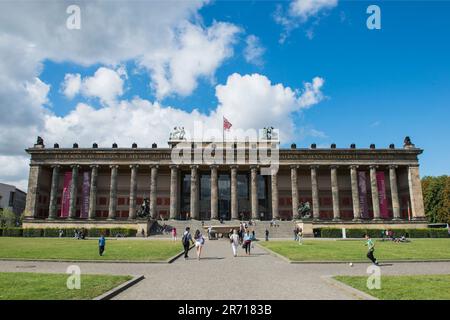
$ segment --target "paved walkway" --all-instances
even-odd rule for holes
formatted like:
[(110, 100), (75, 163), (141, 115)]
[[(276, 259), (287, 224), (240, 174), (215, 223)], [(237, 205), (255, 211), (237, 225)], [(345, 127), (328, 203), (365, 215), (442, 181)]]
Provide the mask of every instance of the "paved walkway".
[[(202, 258), (199, 262), (195, 257), (195, 250), (190, 250), (190, 259), (186, 260), (181, 258), (170, 264), (79, 263), (82, 272), (93, 274), (97, 273), (118, 274), (145, 275), (145, 279), (117, 296), (116, 299), (197, 299), (201, 300), (210, 299), (228, 300), (255, 299), (281, 300), (290, 299), (353, 299), (358, 298), (353, 295), (324, 281), (323, 276), (343, 274), (350, 275), (366, 275), (366, 269), (369, 264), (356, 264), (352, 267), (345, 264), (290, 264), (268, 253), (255, 245), (251, 256), (244, 256), (244, 250), (240, 249), (238, 257), (234, 258), (228, 240), (220, 239), (206, 242)], [(434, 263), (399, 263), (382, 265), (382, 274), (450, 274), (450, 262), (436, 262)], [(0, 261), (0, 271), (25, 272), (46, 272), (65, 273), (67, 266), (75, 263), (50, 262), (32, 262)]]

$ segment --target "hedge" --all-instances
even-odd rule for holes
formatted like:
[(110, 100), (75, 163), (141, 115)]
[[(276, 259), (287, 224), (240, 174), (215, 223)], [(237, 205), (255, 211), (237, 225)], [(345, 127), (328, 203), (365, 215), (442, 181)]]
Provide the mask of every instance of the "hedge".
[(111, 229), (110, 230), (110, 236), (113, 237), (121, 236), (122, 237), (135, 237), (137, 232), (137, 230), (136, 229), (120, 228), (113, 228)]
[(109, 236), (109, 229), (105, 228), (89, 228), (91, 229), (87, 229), (87, 233), (89, 237), (100, 237), (101, 235), (108, 236)]
[(4, 228), (2, 234), (2, 236), (11, 237), (18, 237), (22, 236), (23, 232), (23, 229), (21, 228), (14, 227), (10, 228)]
[(27, 229), (23, 229), (23, 237), (42, 237), (44, 232), (43, 229), (39, 228), (25, 228)]
[[(448, 230), (445, 228), (423, 228), (419, 229), (387, 229), (393, 231), (393, 237), (400, 237), (404, 235), (410, 238), (445, 238), (449, 237)], [(368, 234), (373, 238), (381, 238), (384, 229), (346, 229), (346, 238), (361, 238)], [(315, 237), (332, 238), (342, 238), (342, 228), (318, 228), (313, 230)]]
[[(59, 237), (60, 230), (64, 231), (63, 232), (62, 237), (73, 238), (76, 230), (80, 231), (82, 229), (76, 228), (24, 228), (26, 229), (18, 228), (0, 228), (0, 236), (11, 237)], [(89, 229), (84, 229), (86, 232), (86, 236), (91, 237), (98, 237), (103, 234), (104, 236), (119, 237), (136, 237), (136, 229), (124, 228), (91, 228)]]

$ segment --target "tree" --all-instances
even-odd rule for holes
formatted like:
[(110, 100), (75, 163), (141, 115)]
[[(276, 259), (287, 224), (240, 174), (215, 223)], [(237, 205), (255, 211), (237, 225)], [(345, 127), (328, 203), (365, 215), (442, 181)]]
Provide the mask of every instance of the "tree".
[(0, 227), (15, 227), (16, 225), (17, 218), (14, 212), (9, 209), (2, 209), (4, 210), (0, 211)]
[(442, 176), (434, 177), (427, 176), (422, 179), (422, 186), (424, 198), (425, 213), (430, 223), (450, 223), (450, 177), (445, 175)]

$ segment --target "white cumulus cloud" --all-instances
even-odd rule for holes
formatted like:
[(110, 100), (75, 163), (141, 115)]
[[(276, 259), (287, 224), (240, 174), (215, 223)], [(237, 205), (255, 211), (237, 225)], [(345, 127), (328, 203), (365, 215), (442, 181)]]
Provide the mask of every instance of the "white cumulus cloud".
[(246, 46), (244, 50), (244, 57), (247, 62), (250, 63), (254, 64), (258, 66), (263, 66), (264, 62), (262, 57), (266, 49), (261, 45), (260, 40), (259, 38), (254, 35), (249, 35), (246, 39)]

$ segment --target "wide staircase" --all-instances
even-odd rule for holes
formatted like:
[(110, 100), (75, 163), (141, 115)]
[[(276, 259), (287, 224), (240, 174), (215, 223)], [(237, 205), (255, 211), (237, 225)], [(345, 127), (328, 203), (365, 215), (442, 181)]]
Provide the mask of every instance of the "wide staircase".
[[(239, 227), (239, 221), (224, 221), (221, 223), (216, 220), (208, 220), (204, 221), (204, 227), (202, 227), (202, 221), (190, 219), (192, 220), (176, 220), (154, 221), (149, 230), (149, 236), (153, 238), (171, 238), (171, 229), (176, 228), (178, 237), (180, 237), (188, 225), (191, 229), (191, 233), (194, 233), (198, 229), (204, 233), (205, 227), (211, 226), (229, 226), (230, 228)], [(277, 221), (275, 226), (271, 226), (270, 221), (256, 221), (255, 225), (249, 226), (250, 231), (255, 231), (257, 239), (264, 239), (266, 229), (269, 230), (269, 238), (293, 238), (293, 231), (296, 224), (292, 221)]]

